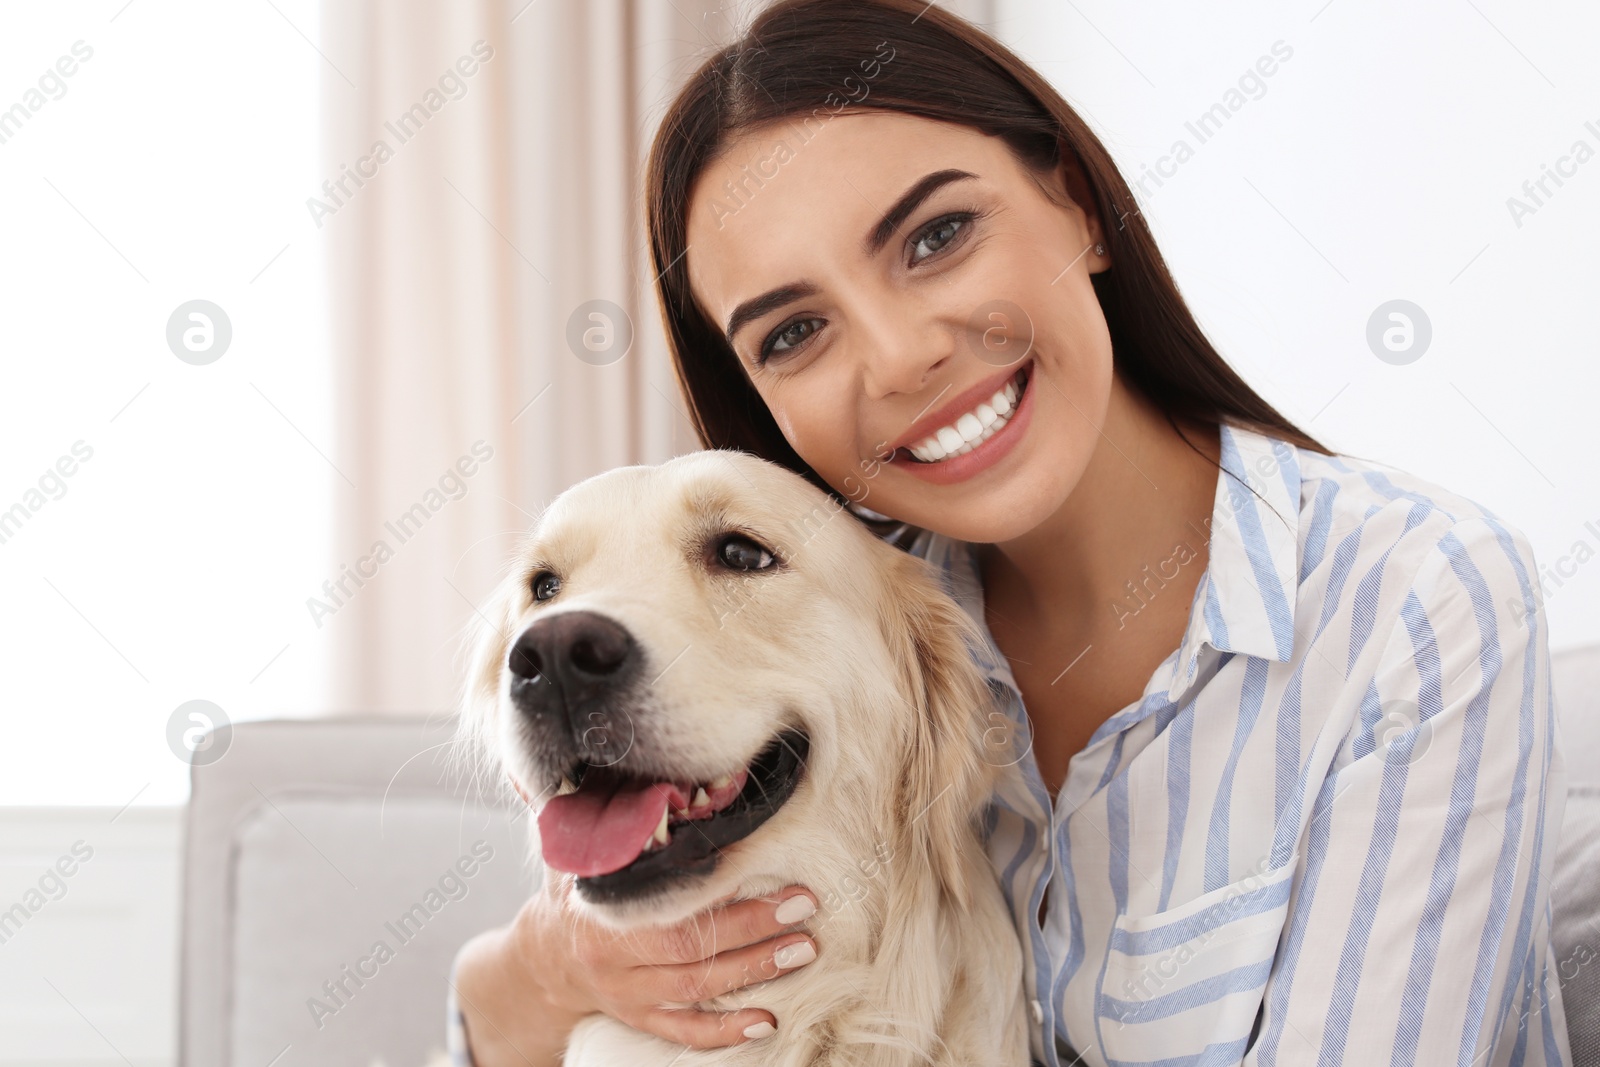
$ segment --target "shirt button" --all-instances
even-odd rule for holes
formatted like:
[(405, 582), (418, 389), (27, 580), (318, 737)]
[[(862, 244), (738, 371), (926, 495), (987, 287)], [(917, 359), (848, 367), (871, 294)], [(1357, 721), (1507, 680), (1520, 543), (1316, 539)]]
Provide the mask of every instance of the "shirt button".
[(1039, 1000), (1035, 999), (1030, 1001), (1030, 1006), (1035, 1024), (1042, 1024), (1043, 1018), (1042, 1006)]

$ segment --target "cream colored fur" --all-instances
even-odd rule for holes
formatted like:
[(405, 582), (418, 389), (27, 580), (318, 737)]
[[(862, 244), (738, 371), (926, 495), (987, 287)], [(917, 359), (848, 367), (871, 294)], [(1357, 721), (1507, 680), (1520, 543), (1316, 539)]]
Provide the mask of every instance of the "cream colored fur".
[[(995, 705), (966, 645), (979, 639), (969, 617), (943, 591), (929, 564), (881, 541), (802, 478), (746, 454), (719, 450), (689, 454), (660, 466), (619, 468), (574, 486), (545, 509), (483, 615), (471, 644), (459, 748), (486, 753), (494, 776), (515, 775), (539, 806), (558, 784), (536, 775), (516, 733), (505, 668), (509, 643), (539, 614), (583, 609), (605, 614), (629, 629), (649, 657), (649, 700), (627, 717), (633, 746), (690, 779), (704, 780), (745, 765), (782, 726), (803, 725), (812, 743), (802, 778), (790, 801), (754, 833), (726, 848), (713, 875), (646, 902), (611, 909), (571, 896), (577, 908), (618, 929), (677, 923), (729, 894), (758, 897), (797, 883), (811, 888), (822, 905), (805, 925), (820, 948), (814, 963), (699, 1005), (723, 1009), (752, 1004), (772, 1011), (779, 1023), (775, 1036), (715, 1050), (684, 1049), (597, 1014), (584, 1020), (570, 1038), (566, 1062), (581, 1067), (675, 1065), (1026, 1065), (1029, 1058), (1020, 948), (994, 872), (981, 847), (977, 819), (1008, 761), (984, 759), (984, 728)], [(777, 552), (782, 567), (749, 574), (717, 568), (705, 546), (738, 529)], [(529, 586), (537, 559), (562, 576), (560, 595), (535, 605)]]

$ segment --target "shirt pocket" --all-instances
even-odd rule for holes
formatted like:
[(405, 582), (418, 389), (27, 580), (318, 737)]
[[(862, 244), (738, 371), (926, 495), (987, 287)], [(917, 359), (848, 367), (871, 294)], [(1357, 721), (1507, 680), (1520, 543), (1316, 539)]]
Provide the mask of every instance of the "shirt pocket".
[(1282, 866), (1252, 875), (1164, 911), (1142, 915), (1121, 915), (1116, 919), (1096, 1003), (1097, 1024), (1108, 1064), (1152, 1061), (1236, 1065), (1246, 1053), (1285, 920), (1299, 855), (1297, 850)]

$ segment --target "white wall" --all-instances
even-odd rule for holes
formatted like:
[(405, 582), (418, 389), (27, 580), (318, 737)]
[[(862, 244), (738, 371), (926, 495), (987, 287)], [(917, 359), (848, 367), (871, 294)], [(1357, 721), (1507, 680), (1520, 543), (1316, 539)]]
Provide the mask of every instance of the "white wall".
[[(166, 746), (164, 725), (180, 703), (199, 698), (215, 702), (234, 720), (315, 709), (322, 701), (323, 649), (302, 605), (327, 574), (333, 473), (325, 459), (332, 424), (319, 235), (303, 204), (319, 188), (317, 91), (325, 65), (313, 44), (318, 24), (316, 0), (216, 4), (192, 0), (109, 0), (82, 4), (15, 3), (0, 9), (0, 112), (31, 99), (40, 106), (0, 141), (0, 198), (7, 206), (0, 244), (0, 513), (22, 504), (28, 516), (0, 542), (0, 656), (6, 683), (6, 743), (0, 746), (0, 803), (171, 804), (187, 795), (186, 767)], [(167, 321), (179, 304), (198, 298), (218, 304), (232, 323), (232, 341), (219, 360), (204, 366), (182, 362), (167, 345)], [(63, 456), (70, 478), (47, 477)]]
[[(1225, 357), (1274, 405), (1331, 447), (1382, 461), (1464, 494), (1528, 533), (1543, 569), (1552, 648), (1600, 640), (1600, 331), (1593, 324), (1600, 267), (1600, 84), (1592, 53), (1600, 34), (1600, 8), (1574, 0), (1525, 6), (1497, 0), (1399, 5), (1340, 0), (1291, 4), (998, 0), (997, 34), (1052, 81), (1103, 138), (1134, 190), (1185, 296)], [(1432, 344), (1416, 361), (1399, 366), (1379, 360), (1365, 340), (1369, 316), (1393, 298), (1420, 305), (1433, 326)], [(1522, 188), (1559, 164), (1573, 173), (1535, 204)], [(1187, 127), (1219, 102), (1228, 117), (1204, 142)], [(1274, 73), (1228, 97), (1275, 46), (1289, 57), (1262, 64)], [(1506, 204), (1512, 196), (1535, 208), (1517, 220)], [(1173, 148), (1181, 140), (1194, 152), (1180, 164)]]
[[(0, 803), (176, 803), (184, 797), (183, 765), (166, 750), (162, 726), (183, 701), (211, 699), (233, 719), (322, 711), (327, 648), (304, 618), (304, 600), (335, 567), (327, 544), (336, 474), (324, 458), (332, 439), (320, 238), (303, 205), (319, 188), (317, 84), (345, 77), (319, 54), (314, 0), (264, 5), (110, 1), (83, 5), (8, 5), (0, 22), (0, 110), (19, 102), (79, 40), (94, 53), (0, 147), (0, 192), (12, 206), (0, 257), (5, 306), (5, 388), (0, 390), (0, 511), (18, 503), (78, 440), (94, 454), (0, 546), (0, 641), (12, 694), (11, 743), (0, 749)], [(1474, 497), (1528, 532), (1547, 571), (1553, 647), (1600, 639), (1600, 562), (1576, 561), (1600, 550), (1600, 489), (1590, 431), (1600, 369), (1591, 312), (1599, 279), (1600, 157), (1587, 161), (1517, 224), (1506, 203), (1580, 142), (1600, 151), (1600, 77), (1583, 49), (1600, 36), (1600, 11), (1578, 5), (1445, 4), (1392, 9), (1353, 0), (1280, 7), (997, 0), (998, 31), (1078, 104), (1125, 168), (1186, 294), (1226, 356), (1279, 407), (1335, 447), (1381, 459)], [(230, 351), (207, 367), (182, 363), (165, 344), (168, 315), (194, 297), (220, 303), (234, 325)], [(1385, 364), (1366, 347), (1366, 324), (1375, 307), (1397, 297), (1418, 303), (1433, 323), (1432, 347), (1410, 365)], [(1188, 128), (1279, 43), (1280, 60), (1203, 144)], [(1195, 150), (1181, 165), (1170, 157), (1179, 139)]]

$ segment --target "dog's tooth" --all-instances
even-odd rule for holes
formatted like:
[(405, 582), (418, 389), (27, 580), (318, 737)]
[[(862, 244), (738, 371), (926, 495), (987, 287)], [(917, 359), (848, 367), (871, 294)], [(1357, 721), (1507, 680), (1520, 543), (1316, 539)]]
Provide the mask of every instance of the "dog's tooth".
[(567, 777), (563, 776), (556, 795), (565, 795), (577, 791), (577, 786)]
[(708, 806), (710, 802), (708, 795), (704, 787), (698, 787), (692, 802), (692, 807), (701, 807)]
[(668, 830), (668, 813), (664, 807), (660, 821), (657, 826), (653, 836), (653, 840), (660, 845), (665, 845), (670, 841), (670, 836)]
[(710, 782), (711, 787), (715, 789), (725, 788), (733, 780), (731, 775), (724, 774), (717, 777)]

